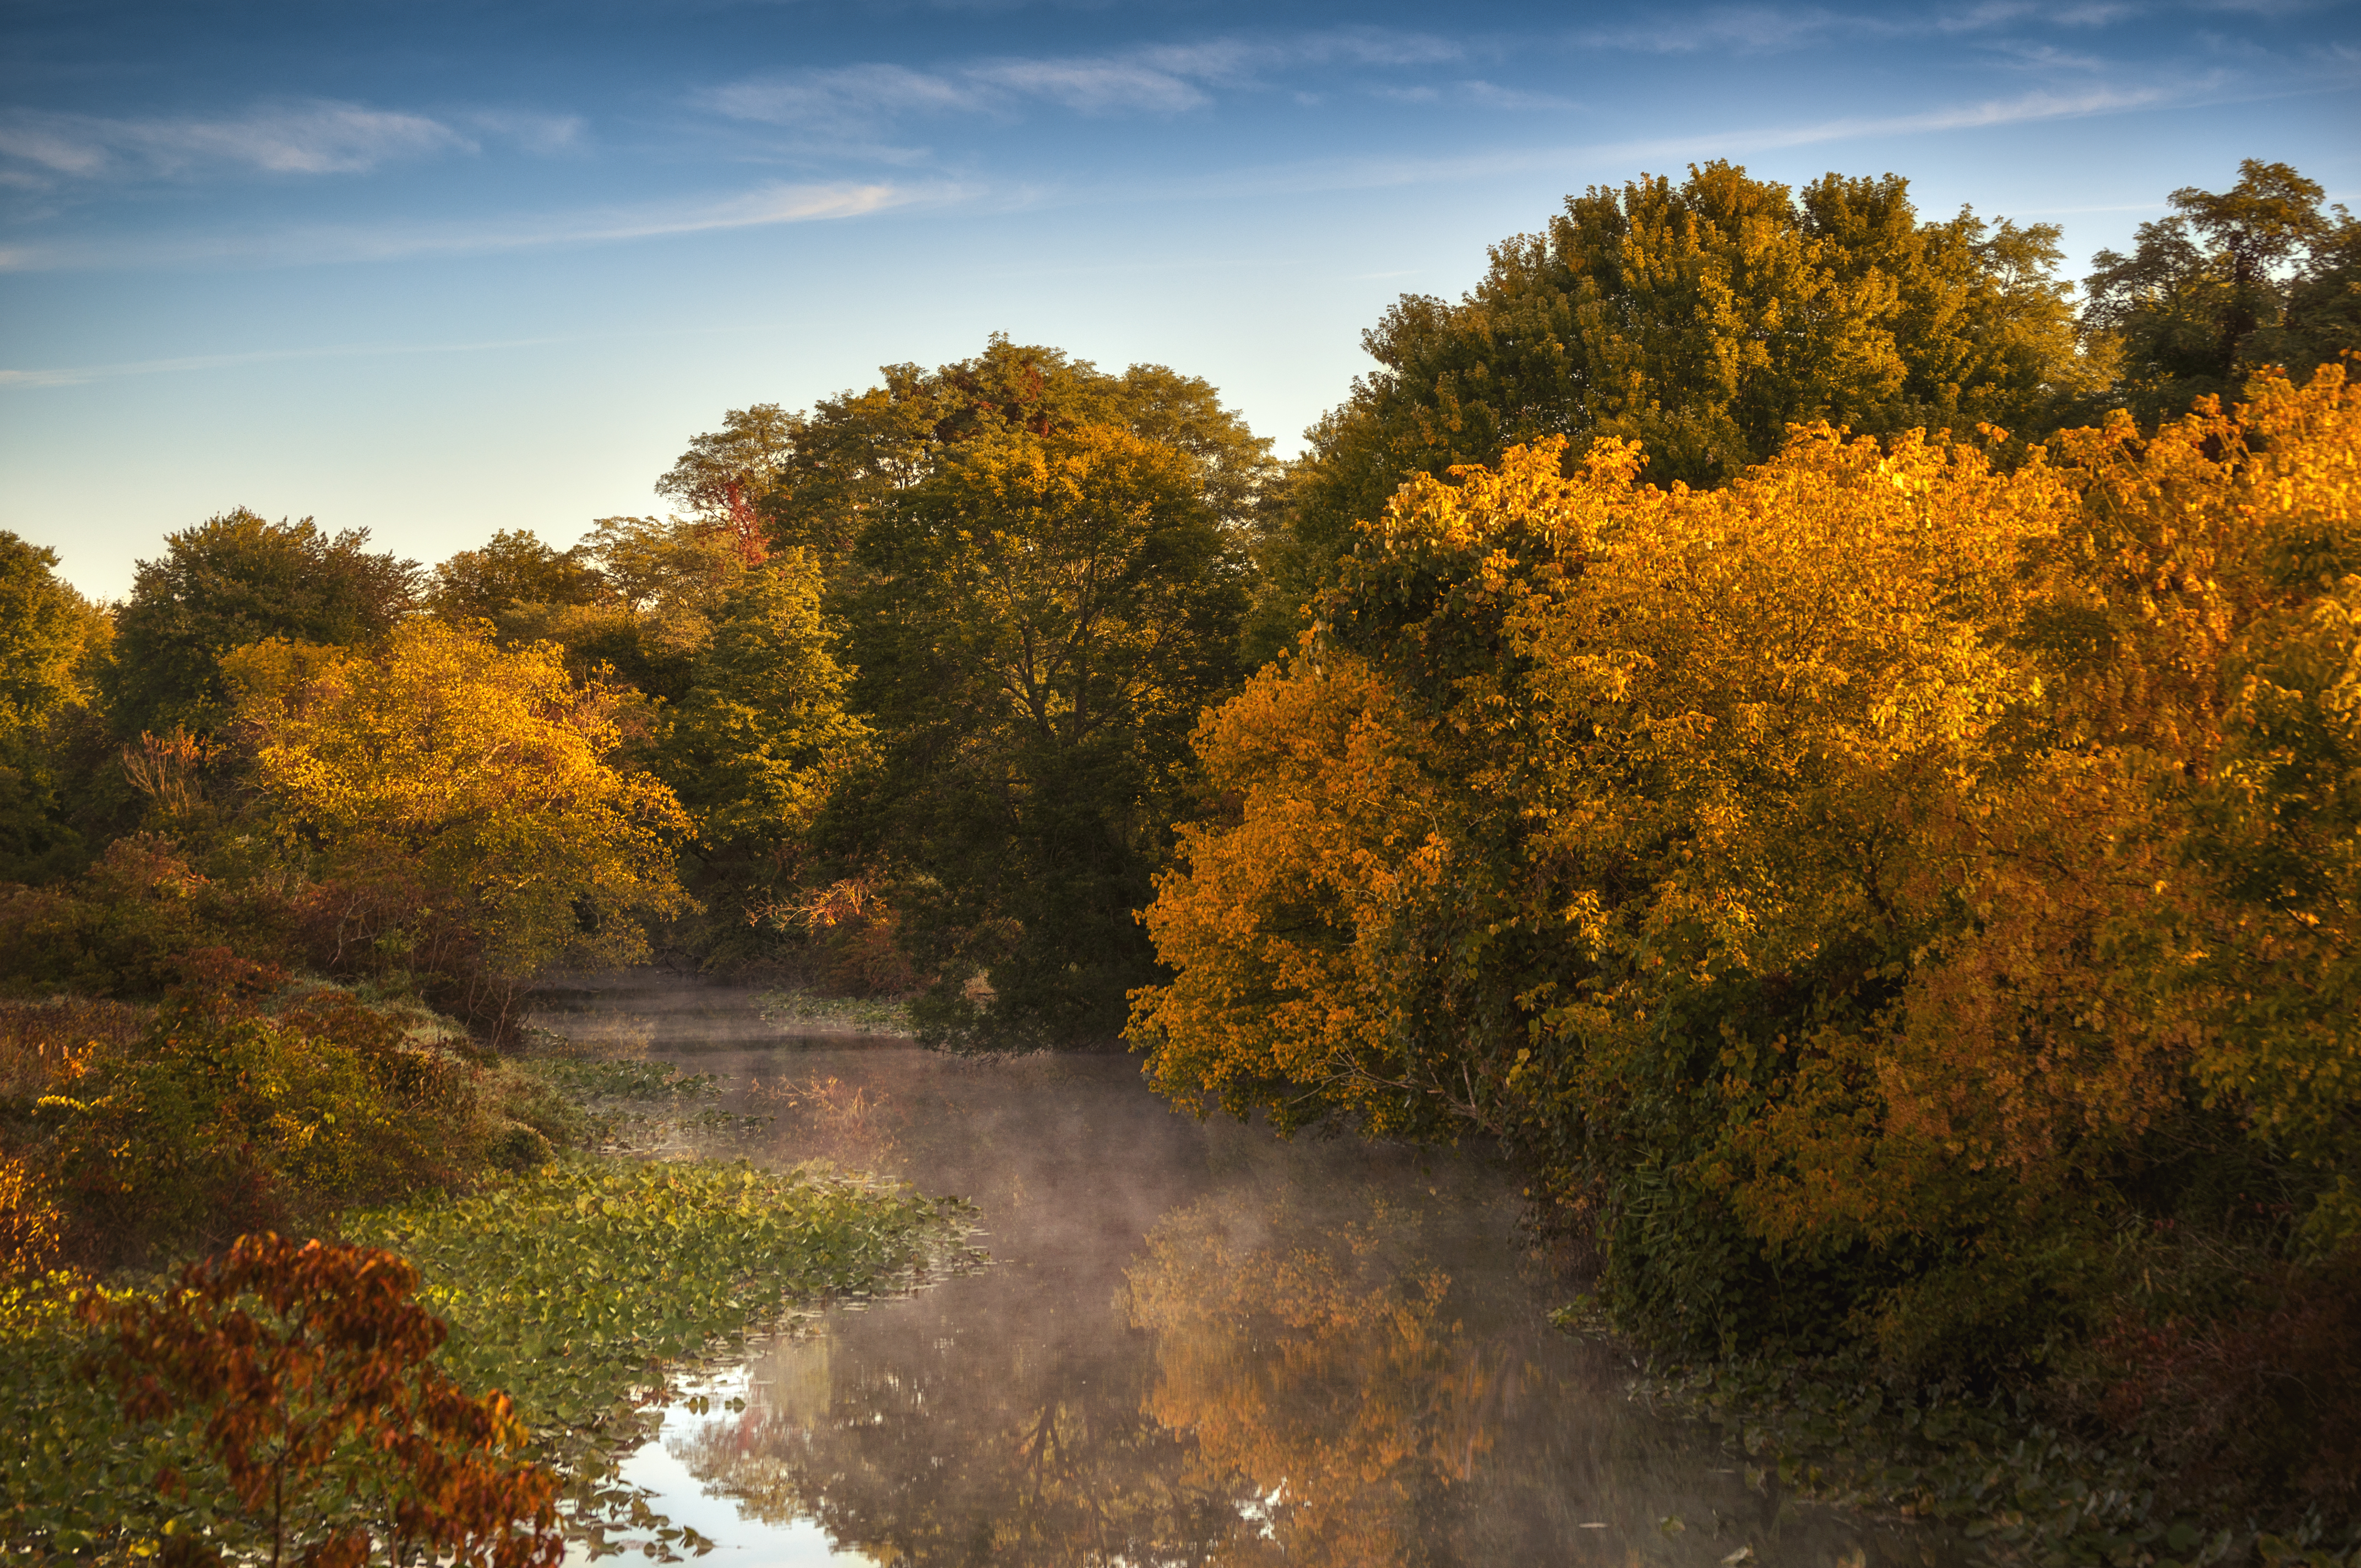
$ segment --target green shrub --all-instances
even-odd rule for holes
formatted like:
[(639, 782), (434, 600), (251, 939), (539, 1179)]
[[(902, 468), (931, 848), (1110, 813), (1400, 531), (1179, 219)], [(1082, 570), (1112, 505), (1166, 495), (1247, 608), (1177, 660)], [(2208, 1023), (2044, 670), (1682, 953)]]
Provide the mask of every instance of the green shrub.
[[(319, 1234), (343, 1208), (469, 1182), (494, 1167), (547, 1156), (548, 1134), (518, 1124), (487, 1105), (481, 1069), (443, 1049), (413, 1043), (406, 1018), (341, 991), (315, 991), (264, 1010), (281, 977), (216, 953), (214, 979), (174, 991), (139, 1035), (93, 1038), (49, 1050), (54, 1074), (11, 1135), (30, 1159), (53, 1175), (70, 1257), (93, 1267), (124, 1266), (223, 1246), (243, 1233)], [(63, 1025), (79, 1014), (57, 1006), (53, 1022)]]

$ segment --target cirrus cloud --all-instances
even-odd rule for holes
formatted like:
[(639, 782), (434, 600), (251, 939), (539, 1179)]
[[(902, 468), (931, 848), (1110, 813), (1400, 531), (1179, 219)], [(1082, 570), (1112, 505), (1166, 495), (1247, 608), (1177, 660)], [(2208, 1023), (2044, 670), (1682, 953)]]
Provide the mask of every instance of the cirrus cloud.
[(0, 155), (18, 170), (49, 178), (172, 177), (204, 169), (229, 167), (279, 174), (363, 173), (383, 163), (452, 151), (474, 151), (477, 142), (438, 120), (417, 114), (380, 110), (344, 102), (316, 100), (257, 108), (235, 116), (115, 117), (18, 109), (0, 117)]
[(735, 120), (850, 133), (904, 117), (951, 114), (1013, 115), (1036, 103), (1091, 115), (1129, 112), (1171, 114), (1204, 107), (1217, 91), (1260, 86), (1274, 71), (1312, 66), (1382, 69), (1439, 64), (1463, 59), (1465, 46), (1431, 35), (1350, 27), (1275, 38), (1224, 38), (1145, 47), (1103, 55), (994, 57), (921, 70), (896, 64), (871, 63), (770, 74), (727, 84), (700, 94), (701, 105)]

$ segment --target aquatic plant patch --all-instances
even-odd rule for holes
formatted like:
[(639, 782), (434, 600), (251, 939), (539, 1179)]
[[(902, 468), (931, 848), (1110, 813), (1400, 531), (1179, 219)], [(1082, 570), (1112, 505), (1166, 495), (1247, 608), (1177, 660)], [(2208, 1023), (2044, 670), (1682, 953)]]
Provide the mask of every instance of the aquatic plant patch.
[(1635, 1390), (1662, 1411), (1712, 1422), (1746, 1459), (1749, 1482), (1807, 1499), (1927, 1521), (1958, 1533), (1977, 1559), (1999, 1564), (2125, 1564), (2148, 1568), (2210, 1568), (2258, 1562), (2269, 1568), (2355, 1568), (2361, 1563), (2361, 1540), (2324, 1528), (2316, 1516), (2226, 1527), (2166, 1484), (2137, 1442), (2102, 1442), (2065, 1430), (2026, 1402), (1895, 1393), (1859, 1366), (1838, 1362), (1755, 1358), (1658, 1370)]
[(563, 1107), (564, 1136), (552, 1136), (556, 1146), (642, 1158), (669, 1158), (724, 1152), (772, 1124), (772, 1116), (737, 1114), (712, 1104), (721, 1091), (713, 1074), (685, 1074), (665, 1062), (550, 1054), (526, 1058), (511, 1068), (520, 1081), (532, 1085), (540, 1097)]
[[(125, 1419), (114, 1390), (82, 1372), (80, 1364), (93, 1336), (72, 1309), (73, 1294), (87, 1284), (80, 1276), (62, 1272), (0, 1286), (0, 1540), (12, 1558), (24, 1546), (73, 1555), (134, 1538), (208, 1530), (219, 1525), (209, 1500), (221, 1493), (186, 1425), (142, 1427)], [(191, 1484), (179, 1497), (158, 1490), (154, 1477), (167, 1467), (180, 1469)]]
[(791, 987), (763, 992), (758, 1000), (763, 1017), (785, 1028), (829, 1033), (851, 1033), (908, 1037), (915, 1033), (906, 1002), (888, 999), (830, 997)]
[(816, 1304), (906, 1288), (931, 1274), (967, 1266), (971, 1209), (961, 1201), (807, 1170), (775, 1172), (710, 1161), (624, 1162), (570, 1157), (491, 1191), (350, 1216), (348, 1236), (401, 1253), (422, 1270), (424, 1302), (452, 1328), (441, 1359), (465, 1387), (506, 1390), (547, 1454), (570, 1476), (568, 1506), (577, 1529), (598, 1544), (608, 1526), (647, 1520), (643, 1502), (613, 1484), (613, 1461), (653, 1430), (655, 1410), (680, 1371)]

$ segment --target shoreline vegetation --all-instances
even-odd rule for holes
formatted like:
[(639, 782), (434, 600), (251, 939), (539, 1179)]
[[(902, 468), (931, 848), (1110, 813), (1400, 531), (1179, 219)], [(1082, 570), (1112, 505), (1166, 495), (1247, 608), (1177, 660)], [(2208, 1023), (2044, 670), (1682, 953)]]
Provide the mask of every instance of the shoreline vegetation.
[[(506, 1563), (577, 1541), (598, 1556), (630, 1549), (669, 1559), (700, 1545), (617, 1478), (617, 1465), (652, 1430), (682, 1378), (758, 1334), (786, 1333), (833, 1301), (895, 1294), (974, 1262), (964, 1205), (820, 1165), (781, 1172), (671, 1154), (686, 1131), (715, 1132), (711, 1081), (644, 1062), (562, 1053), (497, 1061), (451, 1048), (466, 1036), (417, 1005), (371, 1007), (318, 985), (291, 985), (234, 1007), (177, 992), (156, 1010), (73, 1003), (5, 1003), (12, 1091), (47, 1065), (68, 1063), (25, 1100), (70, 1143), (78, 1121), (104, 1114), (179, 1183), (198, 1183), (191, 1216), (227, 1197), (200, 1157), (228, 1123), (287, 1124), (304, 1115), (287, 1058), (333, 1052), (334, 1036), (293, 1033), (324, 1013), (351, 1038), (370, 1028), (396, 1067), (379, 1074), (398, 1115), (423, 1117), (446, 1164), (333, 1188), (303, 1157), (318, 1135), (246, 1149), (229, 1190), (277, 1191), (269, 1224), (328, 1237), (335, 1257), (410, 1271), (399, 1302), (434, 1326), (432, 1366), (462, 1401), (496, 1400), (507, 1427), (508, 1500), (533, 1505), (475, 1519), (444, 1543)], [(244, 1406), (321, 1420), (322, 1389), (300, 1372), (303, 1352), (332, 1333), (329, 1303), (305, 1297), (287, 1310), (289, 1257), (225, 1295), (225, 1309), (259, 1321), (276, 1360), (174, 1365), (162, 1382), (122, 1365), (126, 1350), (163, 1343), (148, 1321), (190, 1300), (188, 1277), (158, 1270), (158, 1262), (221, 1245), (227, 1227), (267, 1237), (261, 1214), (148, 1231), (145, 1253), (108, 1252), (90, 1230), (106, 1223), (69, 1193), (28, 1246), (24, 1166), (12, 1163), (8, 1209), (21, 1262), (0, 1289), (1, 1536), (16, 1551), (232, 1562), (268, 1551), (334, 1552), (341, 1541), (391, 1542), (398, 1504), (413, 1504), (411, 1537), (443, 1506), (434, 1475), (372, 1458), (373, 1431), (357, 1420), (316, 1445), (253, 1443), (248, 1467), (280, 1465), (300, 1500), (274, 1522), (219, 1439), (224, 1418)], [(212, 1103), (212, 1125), (175, 1126), (158, 1112), (203, 1097), (203, 1082), (123, 1081), (118, 1066), (71, 1049), (94, 1018), (143, 1028), (148, 1063), (218, 1053), (224, 1034), (280, 1051), (236, 1058), (244, 1104)], [(328, 1117), (360, 1120), (350, 1085)], [(137, 1183), (118, 1159), (113, 1188)], [(182, 1148), (154, 1146), (178, 1131)]]
[[(1569, 1328), (1612, 1332), (1656, 1359), (1651, 1398), (1726, 1426), (1736, 1453), (1811, 1492), (1955, 1523), (1991, 1562), (2361, 1563), (2361, 224), (2290, 167), (2247, 159), (2226, 190), (2187, 187), (2075, 291), (2053, 226), (1918, 214), (1898, 175), (1773, 184), (1724, 161), (1584, 192), (1503, 246), (1459, 301), (1406, 296), (1365, 337), (1376, 363), (1286, 463), (1202, 378), (1009, 342), (813, 404), (731, 409), (656, 484), (674, 514), (600, 519), (569, 549), (513, 531), (428, 568), (321, 525), (230, 510), (169, 533), (122, 603), (93, 605), (57, 576), (55, 553), (0, 532), (0, 1372), (10, 1552), (101, 1553), (116, 1519), (175, 1563), (254, 1559), (302, 1530), (320, 1563), (390, 1561), (400, 1541), (522, 1567), (558, 1552), (563, 1518), (639, 1508), (566, 1432), (626, 1433), (648, 1365), (811, 1299), (960, 1265), (961, 1209), (841, 1177), (659, 1159), (730, 1122), (697, 1078), (532, 1047), (526, 1007), (543, 977), (649, 961), (755, 987), (778, 1029), (901, 1036), (946, 1051), (1131, 1048), (1173, 1102), (1302, 1129), (1502, 1149), (1567, 1277)], [(694, 1305), (659, 1309), (627, 1251), (675, 1238)], [(631, 1345), (571, 1358), (563, 1387), (529, 1346)], [(300, 1472), (326, 1511), (290, 1523), (285, 1483)]]

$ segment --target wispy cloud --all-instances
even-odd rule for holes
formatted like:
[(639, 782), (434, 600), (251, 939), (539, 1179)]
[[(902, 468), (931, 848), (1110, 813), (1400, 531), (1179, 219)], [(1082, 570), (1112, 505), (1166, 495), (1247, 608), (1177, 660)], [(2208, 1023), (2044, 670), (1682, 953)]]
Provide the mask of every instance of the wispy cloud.
[(379, 225), (308, 227), (258, 236), (245, 234), (165, 239), (143, 247), (91, 243), (0, 249), (0, 273), (110, 266), (239, 262), (283, 265), (390, 259), (414, 256), (467, 254), (620, 241), (850, 218), (908, 206), (949, 204), (972, 196), (969, 189), (950, 184), (902, 185), (883, 182), (796, 184), (775, 182), (728, 195), (675, 203), (576, 211), (536, 216), (442, 223), (395, 222)]
[(441, 120), (330, 100), (258, 108), (230, 117), (116, 117), (19, 110), (0, 116), (0, 157), (43, 175), (87, 179), (112, 176), (170, 176), (225, 166), (272, 173), (310, 175), (363, 172), (388, 162), (449, 151), (474, 150), (478, 144)]
[(581, 115), (494, 110), (475, 110), (453, 116), (456, 122), (478, 132), (511, 141), (533, 154), (555, 155), (581, 150), (588, 139), (588, 124)]
[(1439, 64), (1462, 58), (1463, 46), (1433, 36), (1370, 28), (1340, 28), (1276, 39), (1227, 38), (1147, 47), (1101, 55), (995, 57), (920, 70), (896, 64), (873, 63), (772, 74), (723, 85), (700, 95), (701, 105), (732, 119), (851, 134), (898, 118), (953, 114), (1009, 115), (1038, 104), (1088, 115), (1136, 112), (1171, 114), (1203, 107), (1217, 91), (1260, 86), (1278, 71), (1310, 66), (1389, 68)]
[(1931, 21), (1934, 31), (1948, 34), (1975, 33), (2032, 21), (2064, 27), (2100, 27), (2137, 16), (2143, 7), (2122, 0), (2081, 0), (2081, 4), (2056, 5), (2035, 4), (2033, 0), (1984, 0), (1981, 3), (1955, 11), (1938, 13)]
[(2220, 77), (2210, 77), (2194, 83), (2154, 84), (2137, 87), (2099, 86), (2078, 92), (2037, 92), (2007, 98), (1984, 100), (1902, 115), (1831, 119), (1786, 128), (1738, 132), (1729, 139), (1735, 144), (1758, 148), (1787, 147), (1862, 137), (1978, 128), (2148, 109), (2197, 97), (2220, 85)]
[(1952, 104), (1907, 115), (1836, 118), (1688, 133), (1675, 137), (1583, 145), (1522, 146), (1450, 158), (1329, 159), (1273, 166), (1131, 188), (1128, 193), (1147, 200), (1278, 195), (1455, 182), (1527, 170), (1638, 170), (1675, 172), (1686, 160), (1845, 141), (1983, 128), (2169, 107), (2234, 96), (2228, 78), (2210, 76), (2200, 80), (2132, 87), (2093, 87), (2078, 92), (2044, 92)]
[(1510, 111), (1565, 111), (1580, 107), (1576, 101), (1559, 95), (1511, 88), (1481, 80), (1471, 80), (1458, 83), (1458, 87), (1471, 100), (1482, 106)]
[(79, 386), (131, 377), (236, 367), (247, 365), (309, 360), (466, 353), (537, 346), (573, 340), (566, 335), (467, 343), (410, 345), (390, 344), (343, 345), (182, 356), (87, 366), (28, 369), (0, 368), (0, 390)]
[[(1741, 5), (1711, 7), (1686, 14), (1655, 11), (1639, 20), (1576, 33), (1575, 41), (1588, 48), (1664, 54), (1711, 52), (1749, 54), (1777, 53), (1820, 46), (1837, 38), (1921, 38), (1930, 36), (1977, 36), (2031, 26), (2088, 29), (2109, 26), (2139, 16), (2145, 7), (2126, 0), (2084, 0), (2064, 5), (2038, 4), (2034, 0), (1977, 0), (1976, 4), (1919, 15), (1869, 11), (1841, 11), (1821, 6)], [(2244, 3), (2270, 4), (2275, 0), (2240, 0)]]
[(1575, 40), (1589, 48), (1653, 53), (1681, 54), (1705, 51), (1775, 52), (1811, 46), (1838, 29), (1853, 30), (1854, 20), (1825, 10), (1747, 6), (1716, 8), (1682, 16), (1657, 13), (1642, 21), (1585, 30)]

